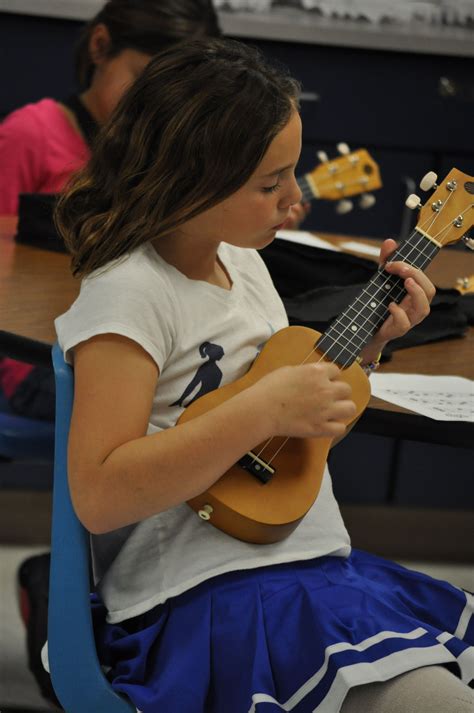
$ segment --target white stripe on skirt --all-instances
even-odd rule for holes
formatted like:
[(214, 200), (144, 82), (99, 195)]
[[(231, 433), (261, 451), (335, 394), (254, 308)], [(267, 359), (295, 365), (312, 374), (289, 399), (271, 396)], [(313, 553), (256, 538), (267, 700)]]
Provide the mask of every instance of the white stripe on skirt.
[[(412, 631), (404, 634), (399, 632), (389, 631), (384, 631), (370, 637), (358, 644), (354, 645), (347, 642), (341, 642), (332, 645), (326, 648), (324, 661), (319, 670), (288, 699), (286, 703), (280, 703), (275, 699), (267, 694), (261, 693), (256, 693), (252, 695), (252, 706), (247, 713), (255, 713), (257, 703), (270, 702), (275, 704), (285, 711), (290, 711), (310, 692), (318, 685), (323, 677), (326, 673), (330, 656), (336, 653), (347, 650), (352, 650), (363, 651), (387, 639), (393, 638), (408, 639), (416, 639), (424, 636), (427, 632), (424, 628), (418, 627)], [(452, 655), (449, 660), (453, 659)]]
[(459, 620), (454, 636), (462, 640), (465, 635), (471, 618), (474, 612), (474, 596), (468, 592), (464, 592), (466, 599), (466, 604)]

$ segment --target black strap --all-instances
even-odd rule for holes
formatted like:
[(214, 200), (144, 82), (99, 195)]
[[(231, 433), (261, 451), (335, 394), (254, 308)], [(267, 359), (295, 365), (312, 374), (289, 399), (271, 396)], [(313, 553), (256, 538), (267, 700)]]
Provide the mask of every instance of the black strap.
[(78, 95), (71, 95), (66, 99), (61, 101), (61, 103), (70, 109), (75, 115), (82, 132), (89, 146), (91, 146), (94, 140), (99, 128), (97, 123), (81, 101)]

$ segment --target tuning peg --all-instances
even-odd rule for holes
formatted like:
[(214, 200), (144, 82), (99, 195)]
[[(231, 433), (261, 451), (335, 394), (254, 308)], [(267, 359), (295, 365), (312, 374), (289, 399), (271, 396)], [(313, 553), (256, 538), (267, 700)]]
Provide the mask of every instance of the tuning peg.
[(456, 283), (456, 288), (460, 290), (466, 290), (469, 286), (469, 281), (470, 283), (469, 277), (464, 277), (460, 278), (457, 278)]
[(410, 194), (407, 198), (405, 202), (405, 205), (409, 208), (413, 210), (413, 209), (421, 207), (421, 201), (420, 197), (415, 194)]
[(328, 156), (326, 152), (324, 151), (317, 151), (317, 157), (320, 162), (324, 163), (328, 161)]
[(342, 143), (338, 143), (336, 148), (341, 155), (347, 155), (350, 153), (350, 149), (347, 143), (341, 142)]
[(474, 251), (474, 239), (467, 236), (463, 236), (462, 240), (467, 248), (473, 251)]
[(438, 178), (436, 172), (430, 171), (422, 178), (419, 185), (422, 190), (426, 191), (437, 188), (436, 182)]
[(376, 200), (376, 199), (372, 194), (366, 193), (364, 193), (360, 196), (359, 201), (359, 207), (363, 209), (367, 209), (371, 207), (375, 204)]
[(341, 199), (336, 205), (336, 212), (339, 214), (344, 214), (348, 213), (352, 210), (353, 206), (353, 202), (347, 199)]

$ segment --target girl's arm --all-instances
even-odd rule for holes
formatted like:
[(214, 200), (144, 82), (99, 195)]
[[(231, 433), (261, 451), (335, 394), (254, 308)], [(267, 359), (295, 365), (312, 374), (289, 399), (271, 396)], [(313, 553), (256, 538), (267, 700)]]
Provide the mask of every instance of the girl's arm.
[(74, 349), (75, 394), (68, 453), (70, 490), (75, 509), (86, 528), (95, 533), (103, 533), (139, 521), (185, 501), (205, 491), (246, 452), (273, 435), (316, 436), (320, 435), (337, 436), (345, 431), (342, 419), (355, 415), (355, 407), (350, 398), (350, 387), (339, 379), (339, 369), (333, 363), (281, 368), (262, 378), (258, 382), (207, 413), (190, 421), (151, 435), (146, 435), (154, 395), (159, 374), (155, 362), (138, 344), (120, 335), (104, 334), (82, 343)]

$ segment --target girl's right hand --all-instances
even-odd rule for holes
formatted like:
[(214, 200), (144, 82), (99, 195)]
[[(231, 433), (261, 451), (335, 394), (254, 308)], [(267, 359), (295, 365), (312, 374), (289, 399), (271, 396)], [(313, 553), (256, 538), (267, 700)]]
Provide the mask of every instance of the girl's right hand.
[(356, 417), (356, 405), (351, 399), (352, 388), (340, 379), (341, 371), (335, 364), (324, 362), (320, 363), (281, 367), (263, 377), (254, 386), (260, 393), (260, 404), (264, 406), (265, 414), (269, 418), (270, 435), (296, 437), (328, 437), (333, 438), (345, 435), (346, 423)]

